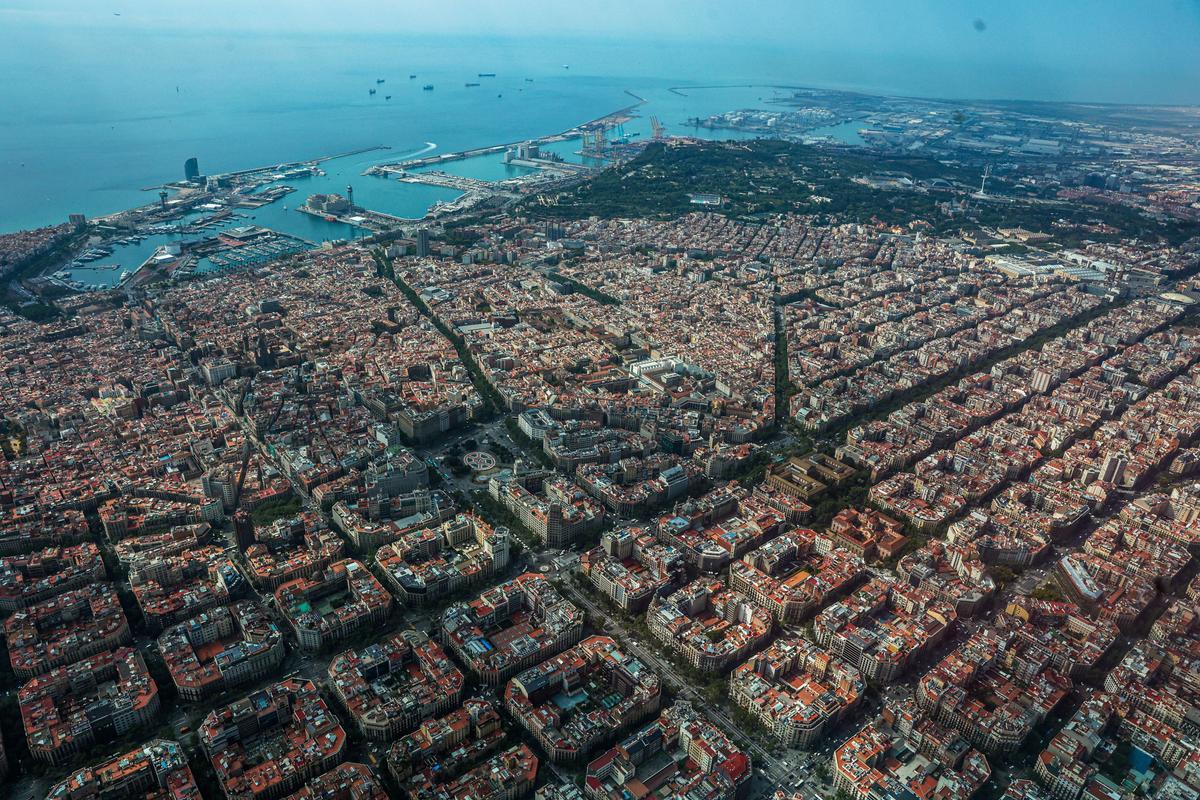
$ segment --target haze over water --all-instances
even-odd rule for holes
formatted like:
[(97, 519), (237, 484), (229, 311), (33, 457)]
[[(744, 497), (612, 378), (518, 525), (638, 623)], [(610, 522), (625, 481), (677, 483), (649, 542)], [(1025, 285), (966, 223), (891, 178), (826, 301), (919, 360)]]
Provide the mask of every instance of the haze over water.
[[(381, 190), (390, 193), (384, 211), (418, 217), (430, 203), (456, 194), (433, 187), (401, 187), (357, 174), (367, 165), (419, 151), (430, 141), (445, 152), (551, 134), (634, 102), (625, 89), (650, 99), (632, 129), (647, 132), (651, 113), (677, 133), (685, 118), (759, 103), (772, 90), (762, 87), (691, 93), (686, 99), (666, 90), (670, 86), (745, 83), (807, 85), (922, 96), (1190, 103), (1200, 101), (1200, 80), (1163, 69), (1106, 74), (1012, 61), (974, 70), (930, 52), (925, 58), (885, 51), (875, 58), (771, 41), (690, 42), (685, 35), (657, 45), (644, 37), (583, 38), (391, 33), (227, 31), (125, 27), (119, 17), (85, 28), (72, 18), (7, 14), (0, 7), (0, 212), (0, 232), (64, 221), (71, 211), (97, 216), (156, 199), (142, 188), (181, 178), (184, 159), (196, 155), (205, 174), (318, 157), (381, 144), (394, 148), (329, 164), (328, 187), (302, 186), (284, 202), (292, 208), (312, 191), (344, 189), (343, 177), (353, 178), (356, 200), (369, 208)], [(961, 36), (985, 41), (997, 24), (978, 32), (964, 16)], [(497, 78), (477, 78), (479, 72), (497, 72)], [(283, 213), (277, 203), (267, 214)]]

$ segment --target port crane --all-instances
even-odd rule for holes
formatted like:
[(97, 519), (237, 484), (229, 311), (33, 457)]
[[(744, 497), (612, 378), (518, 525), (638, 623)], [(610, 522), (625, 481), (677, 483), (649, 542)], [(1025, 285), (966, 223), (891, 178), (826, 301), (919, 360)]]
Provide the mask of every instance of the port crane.
[(601, 155), (607, 147), (608, 142), (606, 137), (607, 129), (604, 123), (599, 123), (594, 127), (587, 128), (582, 131), (582, 141), (581, 152), (585, 155)]
[[(581, 130), (582, 136), (581, 154), (585, 155), (602, 157), (613, 144), (628, 142), (629, 136), (625, 131), (623, 122), (617, 122), (599, 121)], [(610, 131), (615, 134), (612, 140), (607, 137)]]
[(660, 141), (665, 138), (665, 127), (661, 122), (657, 116), (650, 116), (650, 122), (652, 129), (652, 133), (654, 141)]

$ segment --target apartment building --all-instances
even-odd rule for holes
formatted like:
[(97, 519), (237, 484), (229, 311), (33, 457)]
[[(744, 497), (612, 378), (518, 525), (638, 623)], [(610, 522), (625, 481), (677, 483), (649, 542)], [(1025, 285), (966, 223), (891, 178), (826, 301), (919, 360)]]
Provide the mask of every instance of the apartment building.
[[(539, 744), (554, 763), (578, 764), (591, 752), (625, 730), (658, 710), (661, 700), (659, 677), (607, 636), (592, 636), (570, 649), (514, 676), (504, 690), (506, 708)], [(571, 715), (561, 715), (555, 698), (565, 696), (572, 700)]]
[(423, 720), (445, 712), (457, 705), (463, 692), (464, 676), (435, 641), (413, 631), (397, 633), (357, 651), (347, 650), (335, 656), (328, 666), (330, 688), (364, 737), (373, 741), (391, 741), (411, 730)]
[(453, 604), (443, 612), (441, 622), (442, 639), (479, 679), (491, 686), (497, 686), (519, 671), (579, 641), (583, 631), (583, 613), (560, 594), (550, 581), (535, 573), (525, 573), (498, 586), (489, 588), (473, 600)]
[(277, 606), (293, 629), (301, 648), (308, 650), (318, 650), (332, 645), (367, 627), (381, 623), (391, 614), (391, 596), (369, 570), (358, 561), (346, 559), (332, 564), (319, 574), (309, 578), (299, 578), (283, 584), (274, 593)]
[(266, 609), (253, 601), (246, 600), (227, 606), (220, 606), (202, 612), (188, 621), (172, 627), (158, 637), (157, 646), (181, 699), (188, 702), (194, 702), (246, 683), (257, 681), (274, 672), (282, 662), (285, 654), (284, 635)]

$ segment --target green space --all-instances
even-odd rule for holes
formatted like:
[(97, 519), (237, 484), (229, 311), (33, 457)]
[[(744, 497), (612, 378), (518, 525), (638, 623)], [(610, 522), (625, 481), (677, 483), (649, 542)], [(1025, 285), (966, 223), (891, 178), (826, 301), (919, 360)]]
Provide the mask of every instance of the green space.
[(295, 516), (300, 510), (302, 506), (302, 500), (296, 496), (292, 496), (285, 500), (267, 503), (251, 512), (251, 518), (256, 526), (267, 526), (279, 519)]
[(1068, 599), (1054, 579), (1050, 579), (1035, 589), (1030, 595), (1035, 599), (1053, 602), (1066, 602)]
[[(1052, 233), (1060, 244), (1071, 246), (1084, 239), (1117, 240), (1134, 237), (1178, 244), (1200, 233), (1200, 226), (1177, 220), (1158, 220), (1127, 206), (1057, 200), (1052, 186), (1039, 196), (1005, 195), (1006, 184), (998, 178), (989, 184), (990, 200), (970, 199), (965, 209), (948, 216), (940, 206), (950, 200), (966, 199), (978, 186), (979, 170), (928, 158), (895, 156), (764, 139), (672, 145), (653, 143), (634, 159), (612, 167), (570, 191), (532, 198), (522, 210), (535, 218), (640, 217), (669, 219), (708, 209), (736, 218), (753, 219), (784, 212), (815, 215), (818, 221), (860, 221), (902, 226), (919, 219), (929, 223), (935, 235), (983, 226), (1019, 227)], [(1068, 230), (1070, 226), (1097, 223), (1113, 226), (1117, 232), (1109, 234)], [(690, 198), (696, 194), (718, 195), (724, 200), (720, 206), (697, 205)], [(896, 179), (880, 189), (867, 183), (867, 178)], [(938, 178), (937, 189), (927, 184)]]

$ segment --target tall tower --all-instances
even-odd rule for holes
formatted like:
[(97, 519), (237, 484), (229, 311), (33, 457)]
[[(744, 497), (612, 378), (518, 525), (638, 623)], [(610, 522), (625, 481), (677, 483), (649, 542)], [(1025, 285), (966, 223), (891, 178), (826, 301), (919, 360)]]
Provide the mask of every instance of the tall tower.
[(166, 208), (166, 201), (169, 194), (164, 190), (160, 190), (159, 194), (160, 200), (160, 205), (163, 210), (167, 209)]
[(195, 157), (191, 157), (186, 160), (184, 165), (185, 179), (190, 182), (196, 180), (199, 176), (198, 159)]
[(347, 185), (346, 190), (346, 196), (349, 204), (352, 209), (354, 205), (353, 192), (353, 188), (351, 185)]
[(429, 233), (426, 228), (421, 228), (417, 230), (416, 241), (416, 254), (420, 257), (426, 257), (430, 255)]
[(244, 551), (249, 547), (255, 543), (255, 527), (251, 516), (243, 509), (238, 509), (234, 513), (232, 518), (234, 527), (235, 539), (239, 550)]

